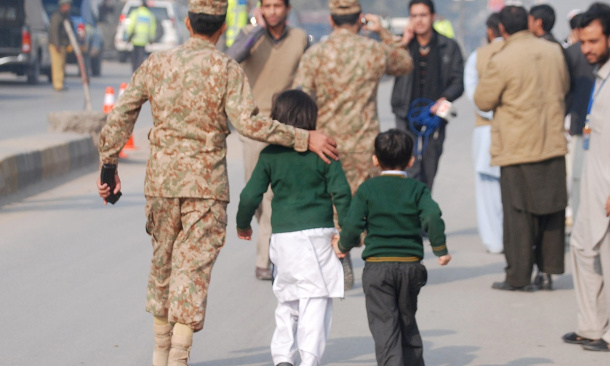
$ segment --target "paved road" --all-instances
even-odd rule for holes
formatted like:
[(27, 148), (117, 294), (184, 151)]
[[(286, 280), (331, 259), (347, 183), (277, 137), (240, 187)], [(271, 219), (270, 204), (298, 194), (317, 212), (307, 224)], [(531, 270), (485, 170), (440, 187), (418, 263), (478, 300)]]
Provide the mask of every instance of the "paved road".
[[(125, 193), (116, 207), (104, 207), (96, 196), (96, 173), (88, 174), (53, 189), (0, 208), (0, 288), (1, 300), (0, 365), (149, 365), (152, 347), (151, 316), (144, 311), (145, 288), (151, 249), (144, 227), (143, 181), (146, 156), (146, 120), (136, 125), (135, 142), (138, 149), (119, 165)], [(446, 267), (439, 267), (427, 247), (425, 263), (429, 271), (429, 282), (420, 294), (418, 321), (423, 336), (426, 364), (452, 366), (609, 365), (610, 356), (581, 350), (579, 346), (565, 345), (559, 338), (564, 333), (575, 329), (575, 301), (570, 271), (556, 279), (556, 291), (529, 294), (500, 292), (490, 289), (491, 282), (503, 279), (504, 257), (486, 253), (476, 233), (473, 190), (473, 175), (470, 151), (473, 116), (468, 105), (463, 101), (459, 103), (459, 118), (450, 125), (434, 195), (443, 210), (453, 261)], [(190, 365), (200, 366), (271, 365), (269, 343), (273, 330), (275, 300), (268, 282), (257, 281), (254, 277), (255, 245), (238, 240), (234, 232), (237, 198), (243, 183), (240, 144), (234, 133), (229, 139), (228, 164), (232, 191), (227, 241), (214, 269), (205, 329), (196, 335)], [(345, 300), (336, 300), (332, 330), (324, 360), (326, 365), (375, 365), (373, 342), (369, 334), (360, 279), (363, 264), (355, 250), (356, 287), (346, 293)], [(380, 89), (382, 130), (394, 124), (388, 105), (391, 82), (385, 82)]]

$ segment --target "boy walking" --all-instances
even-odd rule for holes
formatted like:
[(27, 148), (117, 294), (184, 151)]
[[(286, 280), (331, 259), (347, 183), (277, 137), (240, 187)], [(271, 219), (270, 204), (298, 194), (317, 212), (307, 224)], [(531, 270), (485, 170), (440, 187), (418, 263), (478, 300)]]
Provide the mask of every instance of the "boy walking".
[[(289, 366), (295, 365), (297, 349), (301, 358), (300, 366), (316, 366), (320, 364), (329, 332), (332, 315), (332, 298), (344, 297), (344, 279), (342, 266), (331, 246), (331, 239), (337, 233), (333, 220), (333, 203), (336, 207), (340, 226), (348, 210), (351, 197), (351, 191), (340, 163), (335, 161), (328, 165), (309, 152), (295, 153), (284, 147), (271, 145), (263, 149), (250, 179), (241, 193), (237, 217), (237, 232), (240, 239), (250, 240), (252, 233), (250, 225), (253, 216), (269, 186), (273, 192), (271, 222), (270, 259), (274, 266), (273, 291), (279, 302), (275, 312), (276, 327), (271, 343), (271, 351), (274, 365)], [(316, 126), (317, 105), (304, 91), (288, 90), (277, 96), (270, 116), (298, 128), (314, 130)]]
[(366, 262), (362, 277), (369, 327), (375, 342), (377, 365), (406, 365), (417, 366), (424, 365), (422, 341), (415, 318), (418, 293), (427, 280), (427, 270), (421, 262), (423, 254), (422, 228), (428, 233), (434, 254), (438, 257), (438, 264), (446, 265), (451, 259), (445, 244), (444, 224), (439, 206), (431, 197), (430, 191), (424, 183), (408, 177), (405, 170), (413, 164), (413, 141), (404, 131), (393, 129), (377, 135), (374, 145), (373, 163), (382, 169), (381, 175), (367, 180), (361, 185), (353, 198), (349, 211), (343, 223), (340, 241), (332, 241), (337, 256), (343, 255), (359, 244), (360, 233), (367, 230), (362, 257)]

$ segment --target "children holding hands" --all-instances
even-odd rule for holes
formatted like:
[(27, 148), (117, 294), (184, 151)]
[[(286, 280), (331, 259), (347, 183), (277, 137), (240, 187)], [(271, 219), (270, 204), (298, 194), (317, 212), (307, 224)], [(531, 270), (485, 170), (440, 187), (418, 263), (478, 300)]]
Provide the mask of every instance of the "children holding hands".
[[(360, 245), (360, 234), (366, 230), (365, 247), (362, 253), (365, 264), (362, 277), (369, 327), (375, 342), (376, 356), (378, 365), (423, 365), (423, 345), (415, 317), (418, 293), (427, 281), (427, 270), (421, 262), (424, 255), (422, 230), (427, 232), (434, 253), (440, 265), (447, 265), (451, 259), (446, 246), (445, 228), (440, 209), (425, 184), (407, 177), (406, 168), (413, 164), (413, 140), (404, 132), (393, 128), (376, 136), (373, 163), (382, 169), (381, 175), (364, 181), (352, 199), (351, 191), (339, 162), (325, 163), (312, 152), (299, 152), (272, 144), (262, 151), (252, 176), (241, 193), (237, 216), (238, 238), (251, 240), (251, 218), (270, 184), (274, 194), (272, 204), (270, 258), (274, 266), (273, 291), (278, 300), (275, 316), (276, 326), (271, 345), (274, 366), (295, 366), (297, 349), (303, 366), (320, 365), (329, 332), (332, 312), (332, 298), (342, 298), (344, 294), (343, 270), (339, 260), (352, 248)], [(280, 94), (273, 103), (272, 118), (303, 129), (315, 130), (317, 106), (307, 94), (297, 90), (289, 90)], [(333, 204), (336, 209), (341, 230), (340, 241), (333, 223)]]

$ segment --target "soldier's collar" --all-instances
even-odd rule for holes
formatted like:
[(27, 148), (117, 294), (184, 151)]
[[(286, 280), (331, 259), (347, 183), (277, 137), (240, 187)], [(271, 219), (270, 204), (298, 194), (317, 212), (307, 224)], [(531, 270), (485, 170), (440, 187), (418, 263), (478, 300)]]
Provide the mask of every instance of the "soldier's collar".
[(197, 35), (193, 35), (189, 37), (189, 38), (185, 43), (185, 44), (194, 46), (196, 48), (200, 48), (204, 46), (208, 46), (216, 48), (215, 47), (215, 46), (209, 39), (204, 36)]
[(359, 33), (355, 33), (345, 28), (342, 28), (339, 27), (335, 28), (331, 34), (331, 35), (336, 34), (334, 35), (339, 35), (343, 36), (348, 35), (356, 35)]

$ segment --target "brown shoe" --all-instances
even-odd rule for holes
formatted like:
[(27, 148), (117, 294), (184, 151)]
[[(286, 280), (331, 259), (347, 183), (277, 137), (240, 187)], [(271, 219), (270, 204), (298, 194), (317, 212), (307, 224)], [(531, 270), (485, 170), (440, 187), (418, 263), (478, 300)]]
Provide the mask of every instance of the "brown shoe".
[(171, 344), (172, 328), (173, 328), (171, 324), (163, 324), (165, 325), (154, 324), (153, 327), (155, 343), (153, 354), (153, 366), (168, 366), (168, 360)]
[(264, 268), (256, 267), (255, 274), (256, 278), (260, 280), (272, 280), (272, 278), (273, 278), (271, 269), (267, 268)]

